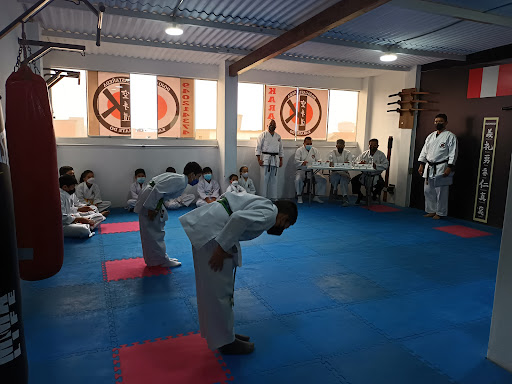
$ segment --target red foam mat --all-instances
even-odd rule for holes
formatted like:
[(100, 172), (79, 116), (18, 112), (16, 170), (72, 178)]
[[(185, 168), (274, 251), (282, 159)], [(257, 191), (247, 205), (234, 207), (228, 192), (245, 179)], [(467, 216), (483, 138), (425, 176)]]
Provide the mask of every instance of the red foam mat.
[(217, 357), (207, 346), (206, 341), (198, 334), (192, 334), (166, 338), (128, 346), (123, 346), (118, 349), (114, 350), (114, 364), (121, 363), (115, 368), (117, 380), (122, 377), (122, 384), (161, 383), (186, 384), (204, 384), (223, 383), (233, 380), (230, 371), (226, 369), (221, 357)]
[(139, 231), (139, 224), (138, 220), (133, 222), (108, 223), (101, 224), (99, 228), (101, 234), (111, 234), (115, 233), (134, 232)]
[(470, 238), (486, 236), (490, 236), (491, 233), (486, 232), (460, 225), (452, 225), (450, 226), (437, 227), (433, 229), (435, 229), (461, 237), (466, 238)]
[(368, 207), (369, 206), (362, 206), (362, 208), (375, 212), (395, 212), (400, 211), (400, 209), (393, 207), (385, 205), (379, 205), (381, 204), (377, 205), (372, 205)]
[(147, 267), (143, 258), (130, 258), (132, 259), (127, 259), (108, 261), (104, 262), (105, 280), (108, 281), (115, 281), (128, 279), (148, 277), (153, 276), (170, 274), (171, 272), (170, 268), (162, 267)]

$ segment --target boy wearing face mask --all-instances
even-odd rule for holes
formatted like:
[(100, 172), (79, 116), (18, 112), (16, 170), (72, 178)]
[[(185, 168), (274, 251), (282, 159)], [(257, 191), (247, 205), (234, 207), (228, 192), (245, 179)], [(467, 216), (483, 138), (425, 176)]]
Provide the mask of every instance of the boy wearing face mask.
[(229, 178), (230, 184), (226, 190), (226, 193), (230, 192), (235, 193), (246, 193), (246, 191), (239, 183), (238, 177), (236, 174), (232, 174)]
[(144, 169), (140, 168), (135, 171), (135, 180), (130, 187), (130, 198), (127, 202), (127, 206), (125, 208), (132, 212), (134, 208), (139, 196), (142, 191), (147, 184), (146, 181), (146, 174)]
[(197, 207), (201, 207), (201, 206), (215, 202), (219, 198), (220, 194), (220, 186), (218, 182), (212, 179), (212, 169), (209, 167), (205, 167), (203, 170), (203, 176), (199, 180), (197, 190), (199, 197), (196, 203)]
[(82, 216), (79, 210), (82, 208), (76, 208), (73, 204), (72, 196), (75, 192), (77, 182), (75, 177), (69, 174), (65, 174), (59, 177), (60, 194), (63, 229), (64, 238), (65, 237), (88, 238), (94, 235), (93, 229), (96, 227), (97, 223), (90, 218)]
[[(299, 204), (303, 203), (302, 194), (307, 167), (311, 165), (316, 161), (320, 161), (320, 155), (318, 150), (312, 146), (312, 138), (307, 136), (304, 140), (303, 146), (297, 149), (295, 156), (296, 173), (295, 178), (295, 185), (297, 197), (297, 201)], [(316, 184), (315, 189), (316, 195), (325, 195), (327, 180), (318, 174), (314, 174), (314, 181)], [(313, 201), (320, 203), (324, 203), (318, 196), (314, 196)], [(308, 176), (311, 177), (311, 171)]]
[(177, 259), (169, 257), (166, 252), (165, 235), (165, 223), (168, 219), (168, 215), (167, 210), (164, 205), (165, 200), (178, 197), (182, 194), (186, 187), (199, 177), (203, 171), (197, 162), (189, 162), (186, 165), (182, 174), (166, 172), (160, 175), (154, 177), (142, 191), (135, 206), (134, 211), (139, 214), (139, 225), (142, 249), (144, 260), (147, 266), (176, 267), (182, 265)]
[[(332, 194), (334, 198), (338, 198), (337, 192), (339, 184), (340, 188), (340, 194), (339, 196), (343, 202), (343, 206), (347, 206), (349, 202), (348, 197), (348, 187), (350, 180), (350, 174), (346, 171), (332, 171), (330, 174), (330, 181), (332, 189)], [(351, 152), (345, 149), (345, 141), (342, 139), (338, 139), (336, 143), (336, 149), (332, 151), (329, 155), (329, 160), (331, 168), (337, 163), (350, 163), (355, 157)]]
[(233, 299), (236, 268), (242, 266), (242, 258), (240, 242), (257, 238), (265, 231), (272, 235), (279, 235), (287, 228), (297, 221), (297, 206), (291, 201), (278, 201), (274, 202), (259, 196), (247, 194), (226, 193), (224, 197), (215, 202), (196, 209), (180, 217), (180, 221), (191, 243), (195, 270), (198, 313), (201, 334), (207, 341), (208, 347), (212, 350), (218, 349), (223, 354), (247, 354), (254, 351), (254, 343), (249, 342), (250, 337), (234, 333)]
[(248, 167), (243, 165), (240, 169), (240, 173), (239, 184), (240, 185), (245, 189), (247, 193), (252, 194), (256, 194), (256, 189), (253, 182), (251, 178), (249, 178)]
[(448, 204), (449, 186), (453, 181), (453, 172), (458, 154), (458, 146), (457, 137), (452, 132), (445, 130), (448, 123), (446, 114), (438, 114), (435, 118), (434, 123), (436, 130), (427, 137), (418, 159), (420, 163), (418, 172), (425, 180), (424, 188), (426, 217), (431, 217), (436, 220), (446, 216), (448, 212)]

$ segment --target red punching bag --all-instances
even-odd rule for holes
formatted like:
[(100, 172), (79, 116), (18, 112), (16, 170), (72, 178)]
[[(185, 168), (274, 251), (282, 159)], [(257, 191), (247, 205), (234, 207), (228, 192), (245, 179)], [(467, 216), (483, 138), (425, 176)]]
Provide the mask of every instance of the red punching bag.
[(56, 142), (46, 83), (42, 77), (34, 74), (27, 66), (21, 66), (19, 70), (10, 75), (6, 83), (6, 129), (13, 195), (18, 253), (21, 278), (25, 280), (41, 280), (55, 275), (62, 267), (63, 259), (63, 231), (57, 168)]

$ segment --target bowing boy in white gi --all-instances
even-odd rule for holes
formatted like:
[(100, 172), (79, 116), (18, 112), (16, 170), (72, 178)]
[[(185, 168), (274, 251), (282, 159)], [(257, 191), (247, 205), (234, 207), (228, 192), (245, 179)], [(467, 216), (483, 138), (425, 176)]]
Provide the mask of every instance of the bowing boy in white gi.
[(212, 179), (212, 169), (209, 167), (205, 167), (203, 170), (203, 176), (199, 180), (197, 190), (199, 197), (196, 202), (196, 206), (198, 207), (215, 202), (219, 198), (220, 194), (220, 186), (217, 181)]
[[(295, 175), (295, 186), (297, 197), (297, 201), (299, 204), (303, 203), (302, 193), (306, 176), (306, 172), (307, 166), (312, 165), (313, 162), (320, 161), (320, 155), (318, 150), (312, 146), (312, 137), (306, 137), (301, 147), (296, 150), (295, 157), (296, 174)], [(319, 174), (315, 174), (314, 177), (316, 195), (315, 195), (312, 200), (319, 203), (324, 203), (317, 195), (325, 195), (327, 180)], [(308, 172), (308, 177), (311, 178), (312, 172)]]
[(239, 171), (240, 173), (239, 184), (250, 194), (256, 194), (256, 188), (255, 188), (253, 180), (249, 177), (249, 171), (247, 166), (242, 166)]
[(63, 230), (64, 237), (88, 238), (94, 235), (93, 229), (104, 219), (102, 215), (98, 213), (102, 218), (98, 223), (91, 218), (85, 217), (80, 214), (80, 208), (85, 212), (85, 207), (79, 208), (74, 207), (72, 196), (75, 192), (77, 182), (75, 177), (69, 174), (65, 174), (59, 177), (61, 207)]
[(264, 176), (263, 187), (261, 191), (261, 196), (270, 198), (271, 199), (277, 199), (277, 178), (278, 168), (282, 167), (284, 154), (281, 136), (275, 132), (276, 124), (274, 120), (270, 120), (268, 127), (268, 131), (263, 132), (259, 135), (255, 152), (259, 165), (264, 168)]
[(89, 170), (85, 170), (81, 175), (80, 180), (80, 184), (76, 188), (76, 195), (81, 204), (93, 205), (97, 207), (100, 213), (101, 213), (106, 217), (109, 213), (108, 209), (112, 203), (110, 201), (106, 201), (102, 199), (99, 186), (96, 184), (93, 171)]
[(364, 185), (366, 189), (370, 181), (368, 178), (371, 178), (373, 182), (369, 189), (373, 189), (366, 192), (369, 197), (371, 193), (373, 201), (377, 200), (384, 186), (384, 181), (381, 175), (381, 173), (389, 167), (389, 162), (386, 156), (382, 151), (378, 150), (379, 145), (377, 139), (371, 139), (369, 142), (369, 148), (356, 158), (355, 162), (362, 164), (372, 164), (375, 171), (362, 173), (353, 177), (351, 181), (352, 187), (352, 192), (358, 195), (356, 202), (358, 205), (364, 197), (361, 191), (361, 185)]
[[(348, 197), (348, 187), (350, 180), (350, 174), (346, 171), (332, 171), (330, 174), (330, 180), (332, 191), (332, 195), (335, 200), (339, 198), (342, 200), (343, 206), (347, 206), (349, 202)], [(336, 163), (340, 164), (345, 163), (349, 163), (356, 157), (350, 153), (352, 152), (345, 150), (345, 141), (342, 139), (338, 139), (336, 143), (336, 149), (329, 153), (329, 158), (330, 166), (333, 167)], [(338, 184), (340, 188), (340, 194), (338, 197)]]
[(297, 206), (291, 201), (271, 201), (262, 197), (245, 193), (243, 194), (226, 193), (224, 197), (214, 203), (194, 210), (178, 218), (191, 242), (195, 269), (198, 312), (201, 334), (207, 341), (209, 348), (213, 350), (218, 349), (223, 354), (246, 354), (254, 351), (254, 344), (249, 342), (250, 337), (234, 334), (234, 316), (233, 311), (234, 277), (233, 270), (236, 274), (236, 266), (242, 266), (240, 241), (250, 240), (259, 236), (265, 231), (270, 234), (280, 235), (283, 230), (294, 224), (297, 218)]
[(134, 171), (135, 181), (131, 184), (130, 189), (130, 198), (127, 202), (127, 206), (125, 208), (132, 212), (134, 208), (140, 194), (147, 184), (146, 183), (146, 174), (144, 169), (140, 168)]
[(448, 205), (449, 187), (453, 182), (453, 171), (458, 154), (458, 146), (457, 137), (451, 132), (446, 130), (446, 126), (448, 122), (446, 114), (438, 114), (435, 118), (434, 122), (436, 130), (427, 137), (419, 157), (420, 165), (418, 171), (425, 180), (424, 188), (426, 217), (431, 217), (437, 220), (448, 215)]
[(182, 264), (176, 258), (169, 258), (166, 252), (165, 235), (165, 223), (168, 218), (167, 210), (164, 205), (164, 199), (179, 197), (188, 185), (201, 176), (202, 170), (198, 163), (190, 162), (186, 164), (183, 174), (171, 173), (167, 172), (153, 178), (143, 190), (140, 195), (135, 207), (134, 211), (139, 214), (139, 220), (141, 241), (144, 260), (148, 266), (176, 267)]

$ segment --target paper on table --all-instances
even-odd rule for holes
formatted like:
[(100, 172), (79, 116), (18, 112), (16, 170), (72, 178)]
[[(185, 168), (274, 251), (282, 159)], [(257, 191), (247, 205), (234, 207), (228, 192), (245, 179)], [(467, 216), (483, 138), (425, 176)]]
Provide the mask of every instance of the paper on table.
[(453, 173), (452, 173), (448, 176), (438, 175), (435, 177), (435, 181), (434, 183), (435, 187), (448, 186), (453, 184)]

